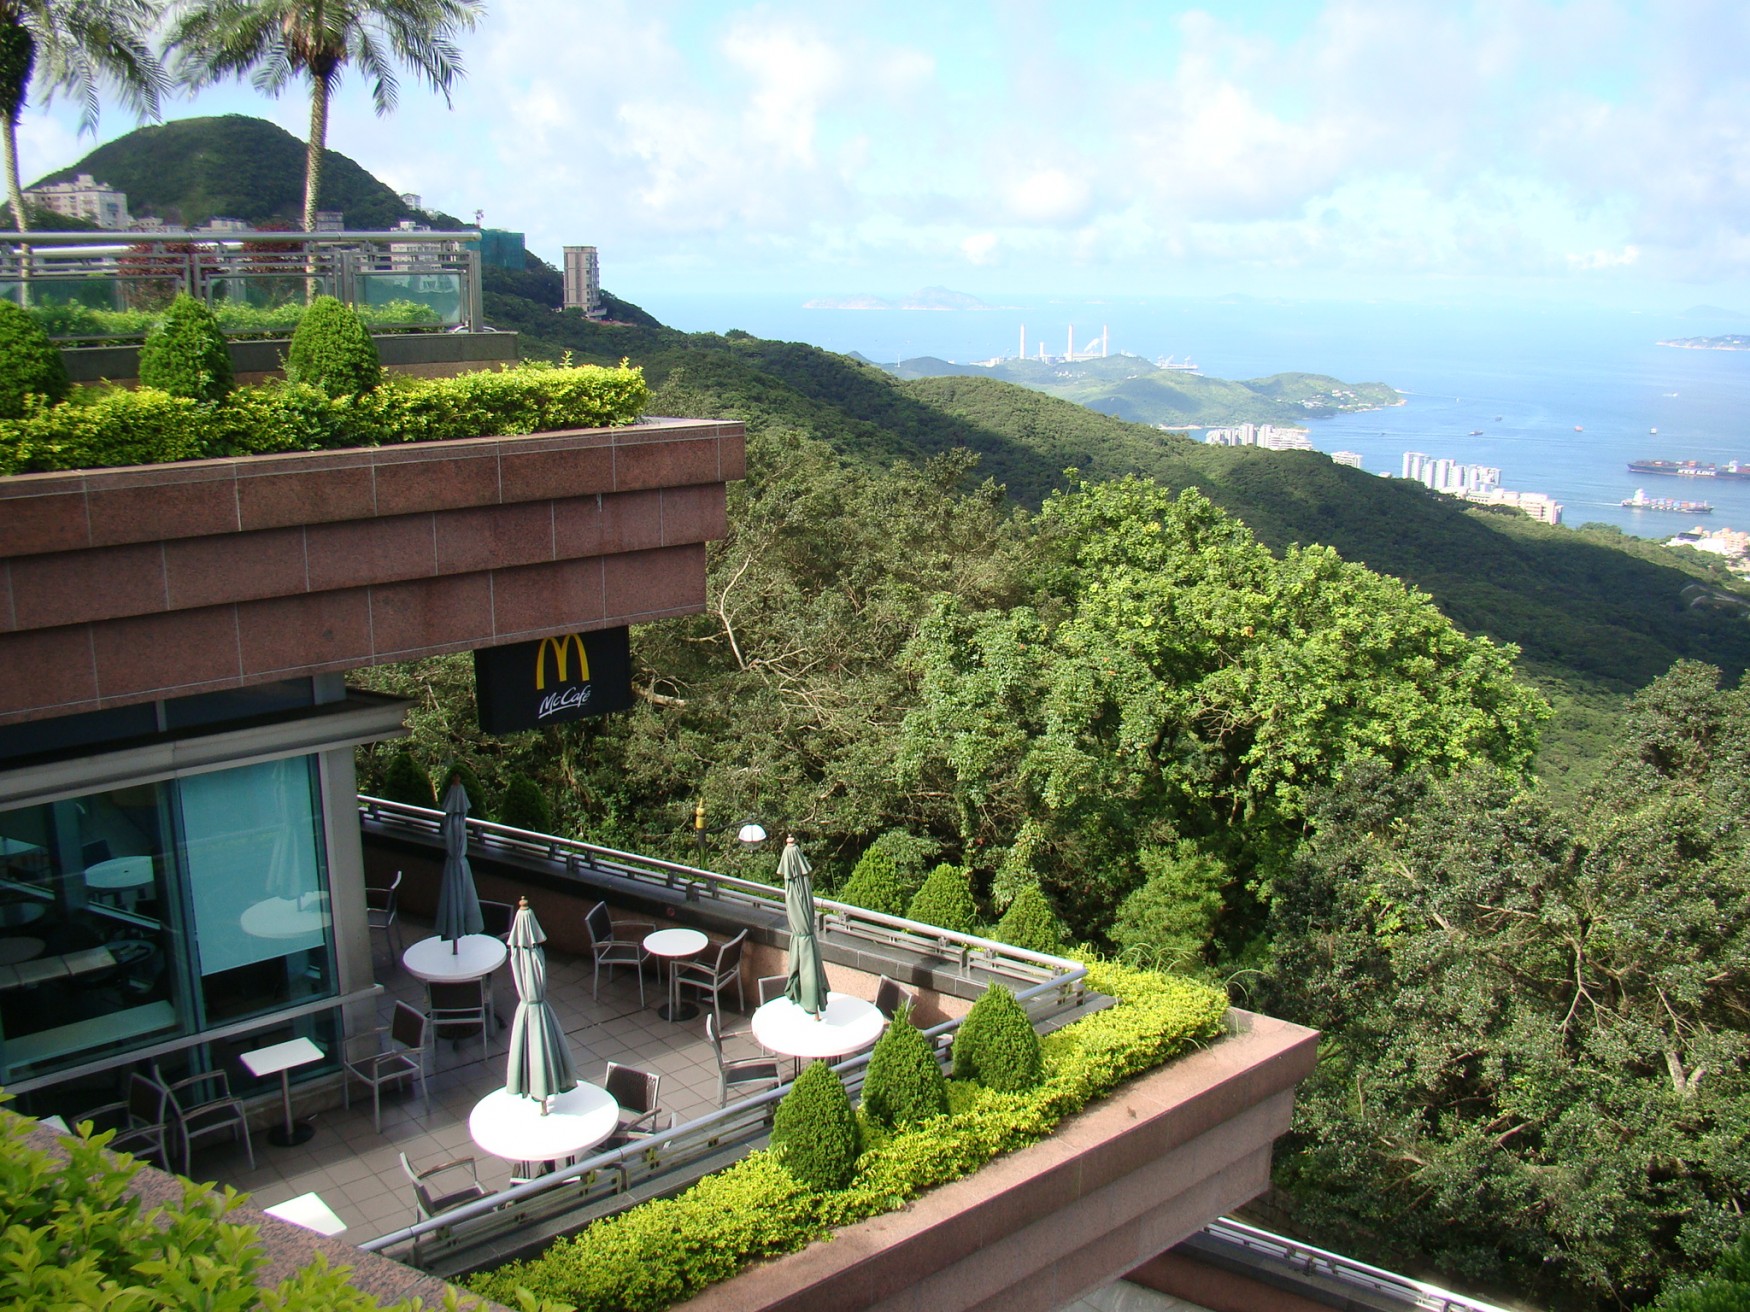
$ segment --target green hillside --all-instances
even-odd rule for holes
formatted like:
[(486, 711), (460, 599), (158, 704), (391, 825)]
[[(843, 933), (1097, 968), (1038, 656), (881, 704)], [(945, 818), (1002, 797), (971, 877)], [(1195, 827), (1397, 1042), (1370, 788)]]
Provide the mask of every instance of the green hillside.
[[(69, 180), (85, 173), (127, 194), (130, 211), (194, 228), (218, 216), (255, 223), (276, 220), (302, 225), (305, 152), (304, 141), (271, 123), (250, 116), (228, 115), (182, 120), (140, 128), (94, 150), (78, 162), (39, 179), (36, 184)], [(400, 196), (345, 155), (326, 150), (320, 208), (343, 211), (347, 226), (356, 230), (384, 230), (405, 219), (420, 219), (440, 228), (464, 226), (453, 219), (416, 212), (402, 202)]]

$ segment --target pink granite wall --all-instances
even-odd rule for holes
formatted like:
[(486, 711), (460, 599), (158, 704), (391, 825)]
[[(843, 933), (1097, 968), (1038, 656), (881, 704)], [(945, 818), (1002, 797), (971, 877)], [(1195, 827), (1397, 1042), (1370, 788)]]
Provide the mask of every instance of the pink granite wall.
[(665, 420), (624, 428), (0, 478), (0, 708), (0, 724), (698, 612), (705, 602), (705, 543), (726, 534), (725, 483), (744, 474), (744, 437), (740, 424)]

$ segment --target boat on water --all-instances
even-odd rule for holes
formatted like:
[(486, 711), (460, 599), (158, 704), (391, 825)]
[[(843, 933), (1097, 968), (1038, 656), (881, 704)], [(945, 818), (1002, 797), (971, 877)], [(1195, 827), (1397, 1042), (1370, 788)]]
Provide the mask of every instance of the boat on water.
[(1574, 427), (1574, 432), (1582, 432), (1584, 431), (1582, 426), (1577, 423)]
[(1469, 435), (1474, 436), (1478, 435), (1482, 435), (1483, 430), (1470, 430)]
[(1637, 488), (1633, 497), (1623, 499), (1621, 505), (1625, 508), (1691, 514), (1712, 514), (1713, 508), (1709, 502), (1647, 496), (1644, 489)]
[(1651, 427), (1649, 431), (1651, 435), (1657, 435), (1658, 431), (1657, 427)]
[(1723, 465), (1693, 460), (1680, 460), (1647, 459), (1630, 461), (1627, 466), (1630, 473), (1695, 478), (1716, 478), (1730, 480), (1750, 480), (1750, 462), (1733, 460)]

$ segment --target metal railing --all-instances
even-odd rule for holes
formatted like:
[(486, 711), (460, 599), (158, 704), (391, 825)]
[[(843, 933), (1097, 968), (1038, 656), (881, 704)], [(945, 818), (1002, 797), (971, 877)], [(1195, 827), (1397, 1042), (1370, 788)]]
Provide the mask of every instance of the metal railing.
[(482, 329), (480, 257), (478, 232), (300, 232), (236, 231), (189, 233), (0, 233), (0, 297), (29, 308), (55, 340), (72, 342), (141, 336), (144, 319), (165, 309), (178, 293), (186, 292), (209, 305), (228, 334), (269, 334), (289, 329), (304, 305), (316, 295), (332, 295), (359, 311), (373, 329)]
[[(744, 911), (754, 909), (784, 917), (785, 906), (782, 888), (661, 859), (621, 851), (575, 840), (468, 818), (470, 848), (484, 854), (536, 859), (560, 873), (583, 877), (586, 872), (615, 877), (685, 901)], [(942, 961), (964, 975), (976, 971), (1014, 981), (1026, 987), (1042, 983), (1058, 986), (1079, 1001), (1086, 971), (1079, 962), (967, 934), (939, 928), (817, 896), (817, 929)], [(387, 829), (399, 829), (441, 841), (442, 811), (360, 795), (361, 816)]]
[(1426, 1312), (1508, 1312), (1504, 1308), (1355, 1260), (1224, 1216), (1185, 1242), (1187, 1247), (1201, 1254), (1218, 1254), (1220, 1258), (1242, 1268), (1255, 1267), (1261, 1270), (1284, 1270), (1312, 1281), (1333, 1282), (1374, 1296), (1369, 1302)]

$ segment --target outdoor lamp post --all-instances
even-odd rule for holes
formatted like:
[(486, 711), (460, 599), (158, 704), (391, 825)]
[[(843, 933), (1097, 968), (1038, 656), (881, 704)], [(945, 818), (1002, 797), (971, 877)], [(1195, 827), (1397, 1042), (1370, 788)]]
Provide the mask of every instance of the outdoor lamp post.
[[(694, 807), (692, 825), (695, 844), (702, 855), (707, 845), (707, 835), (716, 832), (722, 832), (731, 826), (724, 826), (714, 829), (707, 825), (705, 805), (701, 799)], [(748, 849), (756, 848), (767, 839), (767, 831), (758, 821), (750, 817), (740, 824), (737, 830), (737, 840)]]

